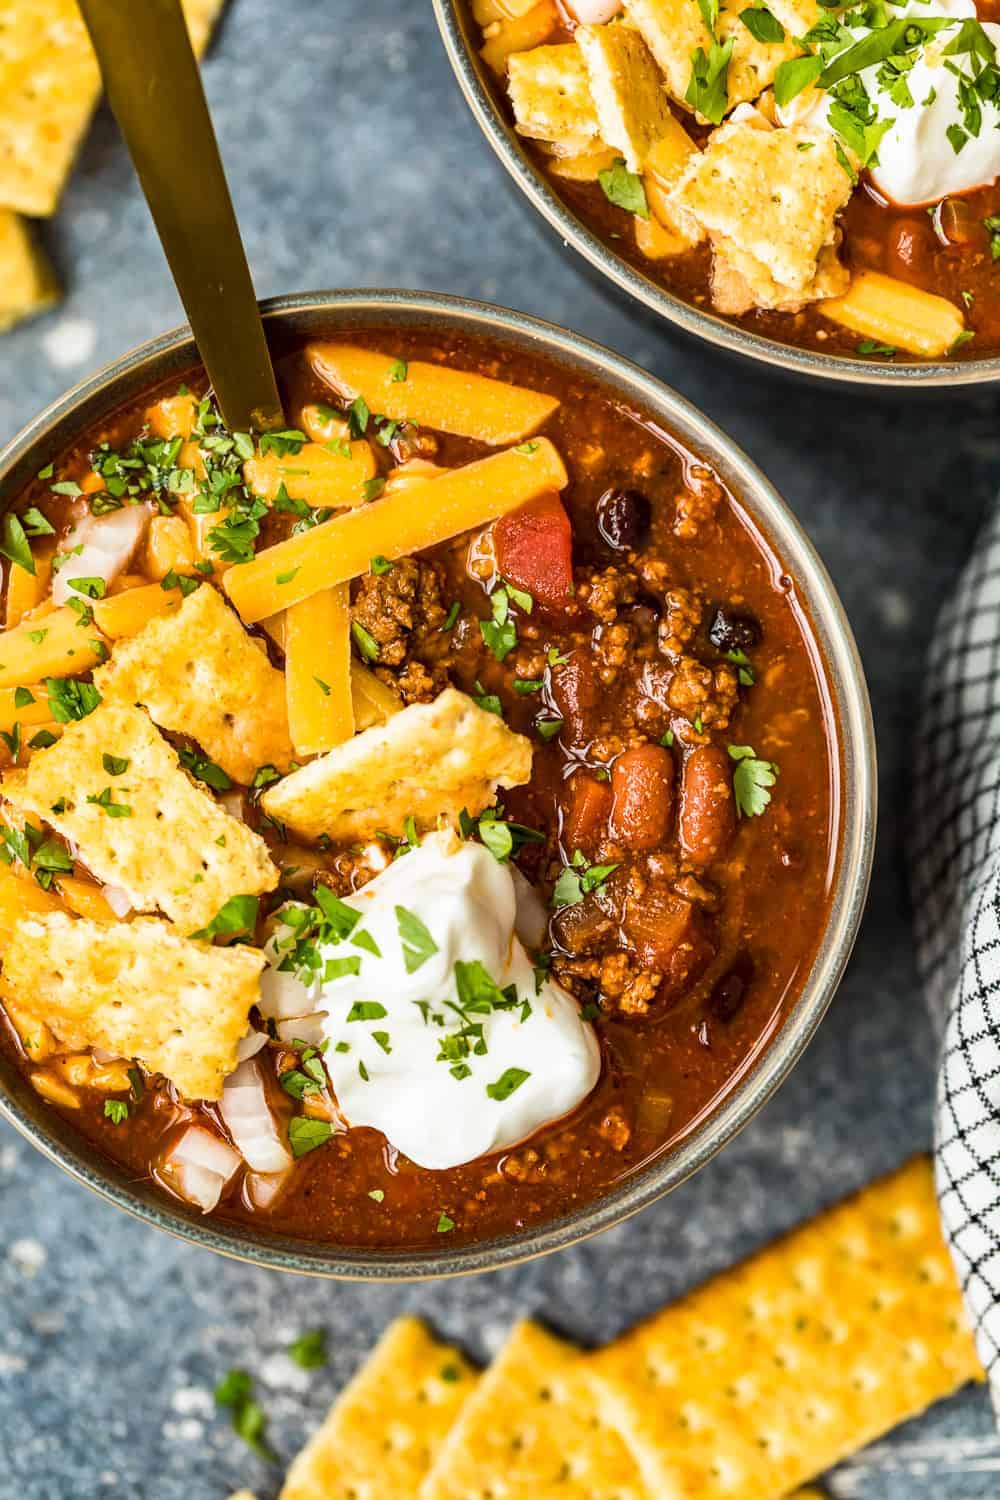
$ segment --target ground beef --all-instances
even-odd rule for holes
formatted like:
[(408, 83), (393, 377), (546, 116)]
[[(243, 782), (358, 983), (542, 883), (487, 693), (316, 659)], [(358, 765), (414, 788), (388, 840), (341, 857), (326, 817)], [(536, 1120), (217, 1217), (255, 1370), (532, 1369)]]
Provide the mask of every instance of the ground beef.
[(415, 644), (432, 632), (439, 632), (446, 613), (441, 601), (441, 581), (438, 570), (433, 563), (406, 558), (396, 561), (384, 574), (369, 573), (361, 577), (352, 607), (352, 620), (370, 634), (379, 647), (378, 664), (385, 667), (397, 667), (403, 665)]
[(590, 579), (580, 583), (577, 588), (577, 597), (603, 624), (610, 624), (615, 621), (621, 606), (634, 604), (638, 596), (638, 576), (631, 570), (612, 565), (601, 571), (593, 574)]
[(597, 1127), (598, 1134), (611, 1145), (612, 1149), (622, 1152), (628, 1144), (631, 1137), (631, 1127), (625, 1115), (623, 1108), (619, 1105), (613, 1105), (608, 1111)]
[(447, 686), (449, 680), (446, 667), (440, 662), (430, 667), (420, 660), (410, 659), (399, 673), (394, 675), (387, 672), (380, 674), (398, 690), (405, 704), (432, 702)]
[(628, 663), (632, 655), (634, 633), (628, 624), (621, 623), (601, 625), (595, 631), (593, 637), (594, 656), (598, 669), (598, 674), (602, 683), (607, 686), (613, 683), (621, 671)]
[(670, 708), (689, 719), (693, 723), (699, 719), (705, 729), (713, 728), (726, 729), (739, 697), (738, 679), (734, 668), (726, 662), (712, 668), (691, 656), (682, 656), (678, 662), (669, 689), (668, 699)]
[(683, 540), (693, 540), (712, 522), (723, 495), (722, 489), (712, 476), (711, 471), (695, 465), (690, 471), (691, 487), (680, 492), (676, 498), (673, 531), (677, 538)]
[(602, 960), (599, 979), (602, 999), (607, 1008), (613, 1008), (625, 1015), (643, 1015), (647, 1013), (659, 990), (663, 976), (659, 972), (643, 969), (631, 953), (620, 951), (606, 955)]
[(703, 613), (702, 607), (696, 596), (687, 589), (675, 588), (665, 593), (664, 608), (658, 627), (658, 647), (664, 654), (681, 655), (694, 638), (700, 626)]

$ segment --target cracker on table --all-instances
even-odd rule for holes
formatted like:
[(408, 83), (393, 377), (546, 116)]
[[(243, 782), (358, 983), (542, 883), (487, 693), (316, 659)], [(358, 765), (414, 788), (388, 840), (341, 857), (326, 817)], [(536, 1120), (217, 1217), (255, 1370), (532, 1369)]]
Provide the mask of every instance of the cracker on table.
[(139, 1059), (149, 1071), (166, 1075), (186, 1099), (220, 1099), (224, 1079), (237, 1065), (237, 1045), (247, 1032), (249, 1011), (259, 998), (259, 974), (266, 960), (262, 952), (244, 945), (221, 947), (187, 938), (160, 918), (141, 918), (129, 923), (104, 924), (59, 913), (22, 917), (3, 956), (3, 979), (22, 1013), (44, 1022), (65, 1049), (75, 1052), (98, 1046), (120, 1057)]
[[(0, 205), (34, 216), (52, 215), (101, 91), (100, 72), (76, 0), (4, 0), (0, 25)], [(224, 0), (182, 0), (196, 52), (202, 52)]]
[(659, 71), (649, 50), (638, 31), (628, 25), (612, 24), (578, 26), (575, 36), (587, 66), (591, 93), (597, 113), (600, 136), (604, 142), (620, 151), (630, 171), (640, 172), (652, 145), (671, 127), (671, 113)]
[(260, 767), (269, 764), (285, 770), (294, 757), (288, 726), (284, 676), (271, 665), (261, 644), (250, 636), (219, 591), (204, 582), (185, 599), (177, 611), (152, 619), (135, 636), (115, 643), (110, 660), (94, 674), (94, 680), (107, 701), (142, 703), (154, 721), (168, 731), (188, 734), (232, 779), (247, 787)]
[(597, 1355), (588, 1366), (596, 1395), (626, 1437), (652, 1494), (672, 1500), (775, 1500), (967, 1382), (983, 1377), (940, 1226), (930, 1162), (920, 1157), (681, 1299)]
[[(141, 709), (130, 705), (104, 703), (80, 721), (68, 724), (58, 743), (34, 754), (27, 768), (6, 772), (0, 791), (16, 808), (35, 814), (78, 847), (80, 858), (100, 881), (122, 887), (139, 911), (161, 910), (187, 932), (205, 928), (231, 896), (258, 894), (275, 888), (280, 877), (262, 838), (226, 810), (181, 769), (175, 752)], [(128, 763), (121, 774), (110, 773), (104, 757)], [(129, 814), (109, 812), (107, 803), (129, 807)]]
[(597, 147), (600, 131), (595, 104), (591, 93), (588, 70), (580, 49), (575, 43), (541, 46), (512, 55), (509, 62), (508, 89), (519, 134), (551, 142), (572, 142), (573, 154)]
[(521, 784), (530, 778), (532, 755), (531, 741), (509, 729), (500, 717), (483, 710), (466, 694), (450, 687), (429, 704), (414, 704), (305, 765), (267, 789), (260, 802), (266, 813), (304, 837), (316, 839), (324, 834), (336, 840), (362, 841), (378, 832), (402, 833), (406, 819), (412, 815), (420, 831), (431, 829), (442, 816), (455, 823), (464, 807), (473, 817), (492, 802), (497, 788)]
[(445, 1439), (435, 1465), (419, 1490), (419, 1500), (482, 1500), (495, 1483), (504, 1500), (626, 1500), (653, 1500), (634, 1458), (581, 1373), (588, 1357), (531, 1321), (517, 1324)]
[(625, 0), (626, 15), (639, 31), (664, 76), (667, 91), (677, 103), (688, 109), (685, 98), (692, 76), (692, 54), (700, 47), (708, 54), (712, 43), (712, 36), (703, 19), (697, 0)]
[(459, 1351), (435, 1339), (419, 1319), (401, 1316), (390, 1325), (363, 1366), (334, 1403), (323, 1424), (292, 1463), (279, 1500), (413, 1500), (421, 1481), (431, 1468), (444, 1439), (475, 1388), (478, 1374)]
[(49, 306), (59, 298), (59, 287), (51, 267), (26, 221), (14, 212), (0, 208), (0, 333)]
[(833, 135), (801, 126), (773, 129), (761, 124), (758, 117), (729, 121), (712, 133), (703, 152), (692, 157), (671, 197), (681, 208), (689, 212), (763, 300), (771, 280), (787, 291), (804, 295), (817, 274), (818, 257), (824, 246), (837, 243), (837, 216), (852, 192), (852, 181), (838, 161)]

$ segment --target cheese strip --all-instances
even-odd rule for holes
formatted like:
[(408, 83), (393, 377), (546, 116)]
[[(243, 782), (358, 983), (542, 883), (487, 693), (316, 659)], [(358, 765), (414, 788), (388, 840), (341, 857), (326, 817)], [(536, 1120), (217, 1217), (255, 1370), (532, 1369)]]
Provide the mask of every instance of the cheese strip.
[(865, 270), (856, 274), (846, 294), (838, 298), (824, 300), (816, 305), (823, 316), (871, 340), (929, 358), (941, 357), (952, 349), (965, 327), (961, 312), (948, 300), (878, 272)]
[(78, 676), (90, 670), (107, 653), (95, 620), (84, 626), (77, 612), (66, 606), (52, 610), (41, 618), (23, 620), (15, 627), (0, 633), (0, 688), (16, 686), (26, 682), (40, 681), (47, 677)]
[(46, 597), (49, 591), (52, 571), (52, 552), (37, 551), (33, 549), (34, 575), (17, 565), (9, 564), (6, 591), (5, 625), (8, 629), (19, 623), (25, 615), (36, 608)]
[[(44, 686), (33, 685), (28, 687), (0, 689), (0, 730), (11, 732), (16, 723), (20, 723), (23, 730), (30, 726), (47, 724), (53, 715)], [(14, 698), (19, 691), (30, 693), (34, 701), (17, 705)]]
[(506, 72), (510, 56), (546, 42), (562, 20), (552, 0), (542, 0), (525, 13), (496, 21), (487, 41), (481, 50), (481, 55), (488, 66), (500, 76)]
[(930, 1162), (920, 1157), (679, 1300), (597, 1355), (589, 1365), (602, 1412), (624, 1433), (652, 1495), (700, 1500), (779, 1500), (802, 1483), (982, 1374), (948, 1252), (942, 1238)]
[(403, 1316), (390, 1325), (365, 1363), (334, 1403), (322, 1425), (292, 1464), (279, 1500), (414, 1500), (421, 1480), (428, 1471), (450, 1427), (475, 1388), (476, 1373), (459, 1351), (434, 1339), (421, 1321)]
[(351, 662), (351, 687), (355, 730), (362, 731), (374, 725), (383, 723), (403, 708), (402, 700), (396, 691), (359, 663)]
[(296, 453), (279, 457), (273, 450), (245, 462), (243, 472), (248, 487), (257, 495), (269, 502), (274, 501), (282, 484), (291, 499), (304, 501), (312, 506), (337, 508), (359, 505), (366, 501), (365, 484), (376, 475), (376, 464), (371, 446), (362, 440), (350, 444), (348, 454), (316, 443), (307, 443)]
[(413, 486), (291, 537), (259, 554), (253, 561), (230, 568), (224, 577), (224, 587), (246, 624), (255, 623), (336, 583), (347, 582), (367, 571), (372, 557), (381, 555), (390, 560), (416, 553), (512, 511), (545, 491), (564, 488), (569, 479), (559, 453), (548, 439), (542, 438), (451, 471), (429, 482), (424, 500)]
[(12, 938), (16, 922), (23, 917), (48, 914), (60, 910), (60, 903), (54, 893), (42, 889), (33, 878), (21, 879), (10, 866), (0, 862), (0, 957)]
[(316, 373), (347, 401), (362, 395), (370, 412), (498, 446), (519, 441), (535, 432), (559, 406), (559, 399), (529, 389), (451, 367), (415, 360), (408, 363), (392, 356), (346, 344), (321, 342), (308, 345), (306, 355)]
[(95, 620), (103, 634), (113, 640), (130, 637), (136, 634), (153, 619), (177, 611), (180, 607), (183, 597), (179, 589), (175, 588), (165, 590), (158, 582), (123, 591), (95, 602), (93, 606)]
[(285, 686), (289, 731), (297, 755), (311, 755), (326, 751), (352, 737), (354, 730), (351, 672), (349, 584), (344, 583), (319, 592), (291, 607), (285, 615)]
[(57, 879), (57, 889), (65, 904), (75, 915), (99, 922), (114, 922), (120, 919), (106, 899), (102, 887), (89, 880), (70, 875), (59, 875)]

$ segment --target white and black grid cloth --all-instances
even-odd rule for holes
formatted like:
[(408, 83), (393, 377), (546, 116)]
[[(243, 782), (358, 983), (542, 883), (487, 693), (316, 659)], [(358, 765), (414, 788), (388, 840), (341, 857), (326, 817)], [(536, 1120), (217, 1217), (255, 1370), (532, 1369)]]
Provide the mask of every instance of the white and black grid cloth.
[(1000, 1415), (1000, 510), (984, 527), (953, 596), (941, 612), (928, 664), (914, 778), (915, 845), (911, 864), (916, 915), (918, 960), (934, 1015), (944, 1030), (937, 1091), (935, 1168), (943, 1223), (976, 1332), (979, 1354), (988, 1372), (996, 1410)]

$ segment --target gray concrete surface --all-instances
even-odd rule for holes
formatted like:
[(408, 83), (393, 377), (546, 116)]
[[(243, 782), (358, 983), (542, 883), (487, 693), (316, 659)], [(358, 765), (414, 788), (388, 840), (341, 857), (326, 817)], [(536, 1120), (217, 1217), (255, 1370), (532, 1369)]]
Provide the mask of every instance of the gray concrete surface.
[[(233, 0), (204, 74), (260, 295), (325, 286), (404, 285), (498, 300), (571, 326), (630, 355), (700, 404), (752, 453), (799, 513), (835, 576), (857, 632), (872, 690), (881, 753), (882, 827), (871, 904), (851, 970), (815, 1045), (776, 1099), (716, 1163), (666, 1202), (588, 1245), (521, 1269), (479, 1279), (401, 1288), (327, 1284), (259, 1272), (193, 1250), (132, 1222), (77, 1187), (4, 1126), (0, 1134), (0, 1498), (128, 1497), (132, 1500), (215, 1500), (242, 1482), (270, 1497), (278, 1481), (214, 1415), (210, 1391), (219, 1374), (238, 1363), (256, 1374), (278, 1452), (292, 1455), (387, 1320), (402, 1308), (420, 1311), (478, 1355), (490, 1352), (513, 1317), (536, 1310), (583, 1341), (598, 1341), (929, 1142), (934, 1048), (915, 979), (900, 847), (912, 806), (911, 741), (925, 647), (936, 608), (967, 552), (998, 477), (997, 400), (984, 394), (906, 402), (799, 387), (675, 338), (600, 286), (518, 197), (467, 115), (442, 54), (427, 1), (371, 0), (354, 9), (341, 0)], [(109, 116), (98, 116), (58, 216), (45, 235), (69, 289), (63, 307), (0, 342), (0, 433), (5, 437), (75, 379), (181, 318), (151, 226)], [(994, 1500), (1000, 1493), (1000, 1450), (984, 1393), (966, 1392), (829, 1477), (834, 1500)], [(329, 1329), (332, 1357), (327, 1369), (302, 1373), (282, 1353), (291, 1336), (317, 1324)]]

